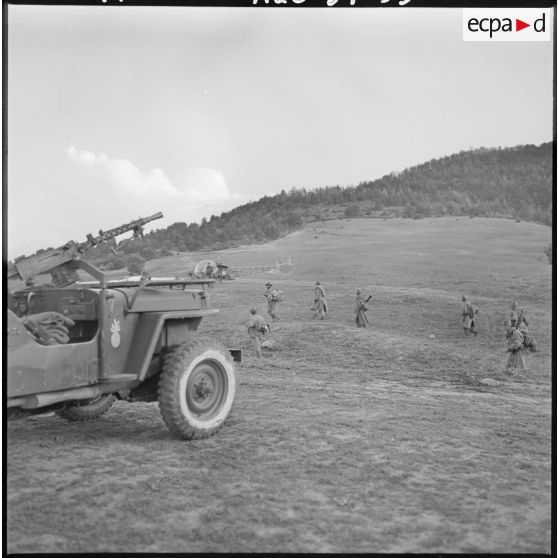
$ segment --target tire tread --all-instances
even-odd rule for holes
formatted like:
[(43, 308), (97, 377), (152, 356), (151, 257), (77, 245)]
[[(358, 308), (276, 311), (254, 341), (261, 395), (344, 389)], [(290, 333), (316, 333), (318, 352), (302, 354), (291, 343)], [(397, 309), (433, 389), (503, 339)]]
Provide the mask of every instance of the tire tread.
[(159, 381), (158, 394), (159, 407), (164, 422), (171, 433), (180, 438), (188, 440), (196, 440), (212, 436), (224, 426), (225, 419), (212, 429), (201, 430), (189, 424), (182, 414), (177, 397), (179, 382), (184, 369), (184, 362), (194, 358), (197, 353), (209, 348), (219, 351), (234, 368), (232, 358), (222, 344), (210, 337), (204, 336), (196, 336), (180, 345), (171, 353), (165, 354), (164, 367)]
[(62, 418), (71, 422), (89, 422), (97, 419), (106, 413), (112, 406), (115, 399), (112, 394), (108, 394), (108, 395), (93, 403), (84, 405), (73, 405), (57, 411), (56, 414)]

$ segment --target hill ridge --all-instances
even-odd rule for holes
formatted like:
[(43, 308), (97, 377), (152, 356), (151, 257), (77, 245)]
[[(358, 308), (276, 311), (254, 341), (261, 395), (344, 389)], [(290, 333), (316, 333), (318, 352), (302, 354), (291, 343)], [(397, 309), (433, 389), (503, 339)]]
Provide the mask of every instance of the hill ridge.
[(177, 222), (164, 229), (155, 230), (138, 239), (124, 242), (118, 248), (121, 255), (112, 255), (111, 245), (100, 245), (89, 252), (89, 258), (107, 269), (119, 269), (130, 264), (142, 267), (142, 262), (182, 252), (213, 251), (239, 246), (265, 243), (299, 231), (306, 223), (357, 217), (390, 219), (396, 217), (416, 219), (443, 216), (501, 217), (552, 225), (552, 192), (553, 142), (547, 142), (537, 146), (531, 144), (505, 148), (480, 148), (464, 151), (425, 162), (371, 181), (364, 181), (355, 186), (328, 186), (311, 189), (296, 188), (241, 205), (218, 216), (204, 217), (201, 224)]

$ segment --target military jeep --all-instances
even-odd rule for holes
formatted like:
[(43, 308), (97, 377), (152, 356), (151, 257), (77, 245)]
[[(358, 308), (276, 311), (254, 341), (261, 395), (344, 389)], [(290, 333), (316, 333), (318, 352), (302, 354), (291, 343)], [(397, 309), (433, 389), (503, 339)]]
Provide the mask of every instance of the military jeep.
[[(240, 351), (229, 351), (219, 342), (196, 333), (202, 318), (219, 312), (211, 307), (209, 293), (213, 280), (143, 277), (108, 280), (106, 274), (81, 257), (80, 245), (71, 243), (41, 257), (41, 263), (16, 260), (15, 267), (20, 278), (27, 279), (55, 264), (55, 285), (27, 286), (8, 295), (7, 324), (7, 415), (35, 414), (53, 411), (69, 421), (89, 421), (99, 417), (109, 410), (115, 399), (126, 401), (158, 401), (162, 418), (171, 432), (179, 438), (196, 439), (211, 436), (222, 427), (231, 410), (235, 395), (234, 360), (240, 361)], [(92, 281), (76, 281), (76, 270), (81, 268), (93, 277)], [(99, 240), (89, 236), (89, 245)]]

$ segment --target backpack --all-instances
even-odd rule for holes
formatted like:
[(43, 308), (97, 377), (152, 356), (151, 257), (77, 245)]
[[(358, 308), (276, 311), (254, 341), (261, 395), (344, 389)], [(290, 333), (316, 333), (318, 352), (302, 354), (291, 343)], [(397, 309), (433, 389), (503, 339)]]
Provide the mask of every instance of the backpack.
[(528, 333), (526, 332), (524, 333), (523, 334), (523, 346), (528, 349), (532, 352), (537, 352), (537, 342), (535, 338)]
[(509, 339), (508, 344), (508, 350), (512, 351), (520, 349), (523, 347), (524, 340), (523, 336), (519, 331), (514, 329)]
[(257, 315), (254, 321), (255, 323), (255, 327), (257, 331), (265, 334), (267, 331), (268, 327), (264, 320), (261, 316)]
[(272, 290), (271, 293), (271, 300), (276, 302), (280, 302), (283, 300), (283, 296), (281, 291), (276, 290)]

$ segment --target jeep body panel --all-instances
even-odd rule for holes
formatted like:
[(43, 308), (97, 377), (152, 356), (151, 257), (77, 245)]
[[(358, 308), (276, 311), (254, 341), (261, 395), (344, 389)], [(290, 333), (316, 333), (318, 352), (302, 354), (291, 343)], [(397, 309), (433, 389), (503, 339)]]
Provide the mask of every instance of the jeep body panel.
[(218, 309), (207, 309), (207, 310), (188, 313), (184, 311), (180, 312), (146, 313), (140, 315), (136, 326), (133, 340), (130, 346), (134, 349), (127, 354), (125, 366), (126, 373), (136, 375), (141, 382), (153, 373), (148, 374), (149, 368), (152, 358), (160, 353), (162, 347), (172, 347), (183, 343), (187, 338), (190, 332), (197, 330), (202, 317), (217, 313)]
[(97, 345), (95, 339), (84, 343), (72, 343), (65, 345), (43, 345), (37, 342), (20, 319), (8, 308), (7, 315), (7, 340), (9, 355), (7, 381), (7, 398), (37, 393), (88, 385), (95, 382), (97, 378)]
[[(108, 392), (110, 384), (121, 389), (131, 389), (160, 370), (160, 366), (152, 364), (164, 348), (181, 344), (200, 324), (202, 317), (216, 314), (219, 310), (209, 308), (205, 292), (200, 288), (188, 290), (183, 288), (139, 287), (107, 288), (66, 288), (28, 289), (10, 295), (8, 306), (21, 313), (59, 312), (75, 321), (75, 325), (70, 330), (70, 343), (60, 345), (46, 345), (39, 343), (27, 329), (15, 312), (8, 308), (8, 347), (9, 351), (7, 393), (8, 399), (73, 389), (103, 383), (102, 392)], [(90, 392), (75, 392), (78, 397)]]

